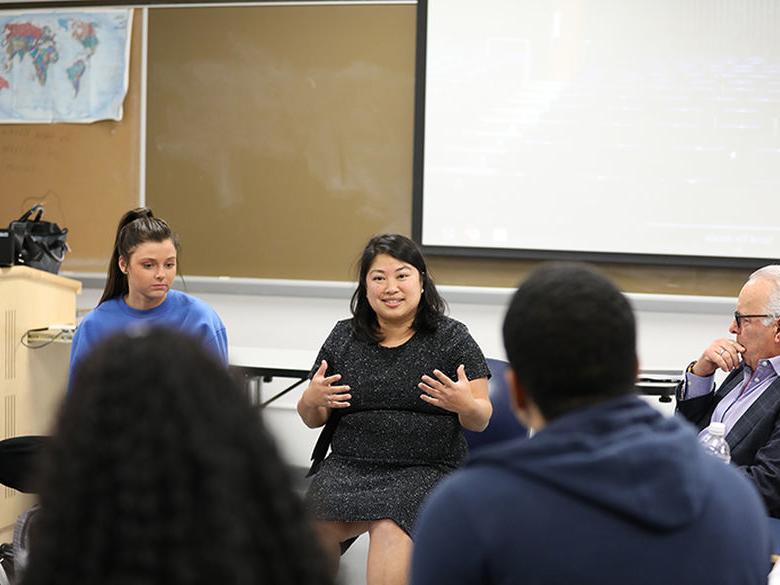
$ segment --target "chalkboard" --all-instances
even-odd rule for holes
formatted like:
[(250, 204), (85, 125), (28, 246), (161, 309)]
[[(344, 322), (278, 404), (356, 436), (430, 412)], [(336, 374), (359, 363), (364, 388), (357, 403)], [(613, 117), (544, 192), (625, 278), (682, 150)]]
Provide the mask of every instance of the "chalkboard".
[(338, 280), (351, 279), (351, 263), (371, 233), (410, 230), (415, 41), (415, 7), (411, 5), (263, 6), (151, 9), (149, 19), (147, 201), (157, 214), (168, 219), (183, 239), (181, 265), (188, 273), (202, 275)]
[(124, 103), (123, 120), (119, 122), (107, 121), (90, 124), (26, 124), (0, 125), (0, 225), (6, 224), (36, 203), (42, 202), (45, 207), (45, 218), (70, 229), (68, 241), (72, 249), (62, 265), (62, 270), (96, 272), (105, 271), (112, 247), (117, 221), (123, 212), (139, 204), (140, 136), (141, 20), (136, 10), (133, 26), (129, 91)]

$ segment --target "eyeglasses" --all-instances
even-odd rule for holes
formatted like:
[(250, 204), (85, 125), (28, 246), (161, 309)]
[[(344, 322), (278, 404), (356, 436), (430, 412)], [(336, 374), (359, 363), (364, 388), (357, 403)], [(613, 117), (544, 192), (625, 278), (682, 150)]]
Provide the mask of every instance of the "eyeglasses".
[(742, 320), (748, 318), (755, 318), (778, 317), (773, 314), (742, 314), (737, 311), (735, 311), (733, 315), (738, 329), (742, 324)]

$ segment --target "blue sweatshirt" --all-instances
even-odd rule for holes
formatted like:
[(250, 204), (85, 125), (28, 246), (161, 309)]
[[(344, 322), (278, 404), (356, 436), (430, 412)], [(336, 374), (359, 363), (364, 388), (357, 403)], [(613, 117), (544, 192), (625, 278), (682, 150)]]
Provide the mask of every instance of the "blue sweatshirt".
[(179, 291), (170, 290), (162, 304), (150, 310), (140, 310), (129, 307), (121, 297), (111, 299), (100, 304), (85, 317), (76, 329), (71, 350), (70, 363), (71, 378), (75, 369), (85, 357), (98, 343), (114, 333), (126, 330), (136, 325), (163, 326), (171, 328), (194, 337), (202, 341), (204, 346), (227, 365), (228, 358), (226, 329), (220, 318), (210, 306), (201, 300)]
[(665, 418), (637, 397), (627, 396), (559, 417), (531, 439), (513, 440), (475, 451), (465, 467), (443, 481), (425, 504), (415, 529), (411, 585), (472, 584), (511, 585), (626, 585), (766, 585), (771, 548), (766, 513), (755, 488), (736, 469), (703, 452), (691, 426), (675, 418)]

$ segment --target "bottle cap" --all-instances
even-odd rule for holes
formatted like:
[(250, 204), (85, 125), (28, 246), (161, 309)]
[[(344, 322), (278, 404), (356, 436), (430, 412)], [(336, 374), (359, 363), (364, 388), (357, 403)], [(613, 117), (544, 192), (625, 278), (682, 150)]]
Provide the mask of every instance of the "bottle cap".
[(712, 435), (717, 436), (725, 436), (725, 432), (726, 430), (724, 422), (713, 422), (709, 425), (708, 430)]

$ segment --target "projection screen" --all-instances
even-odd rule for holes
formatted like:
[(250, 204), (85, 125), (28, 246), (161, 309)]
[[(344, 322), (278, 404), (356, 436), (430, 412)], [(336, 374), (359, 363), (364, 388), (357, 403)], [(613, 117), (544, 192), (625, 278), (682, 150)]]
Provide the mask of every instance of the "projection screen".
[(421, 0), (418, 7), (418, 51), (414, 209), (414, 236), (428, 252), (471, 255), (566, 258), (743, 266), (775, 261), (780, 254), (780, 38), (780, 3), (770, 0), (481, 0)]

